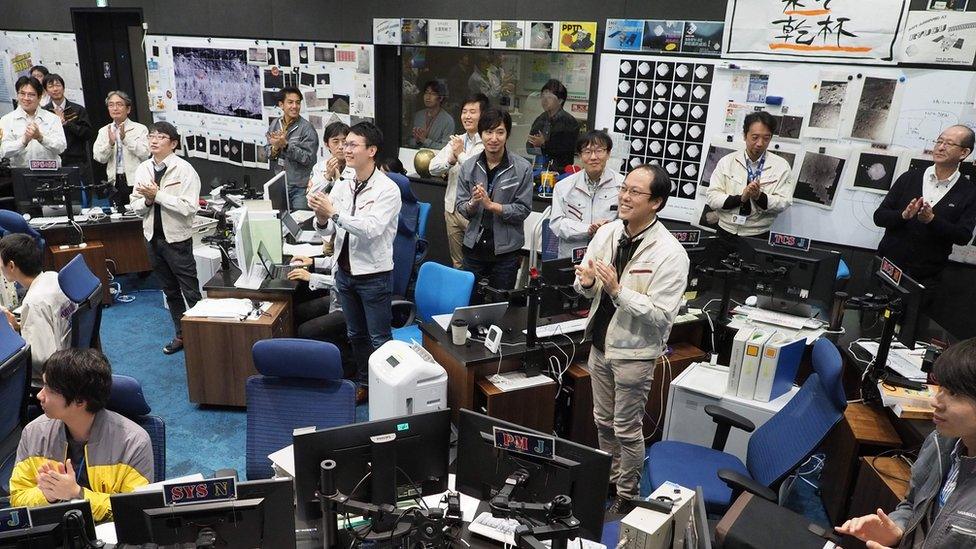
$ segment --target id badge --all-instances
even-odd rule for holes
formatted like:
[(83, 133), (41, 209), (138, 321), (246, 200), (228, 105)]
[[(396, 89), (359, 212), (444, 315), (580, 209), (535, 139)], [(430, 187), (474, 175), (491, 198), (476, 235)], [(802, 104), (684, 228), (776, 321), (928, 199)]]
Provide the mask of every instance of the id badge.
[(732, 223), (736, 225), (741, 225), (745, 224), (745, 223), (748, 218), (749, 217), (744, 215), (738, 214), (734, 214), (732, 218)]
[(279, 158), (278, 157), (277, 162), (280, 167), (284, 167), (285, 166), (285, 162), (283, 158)]

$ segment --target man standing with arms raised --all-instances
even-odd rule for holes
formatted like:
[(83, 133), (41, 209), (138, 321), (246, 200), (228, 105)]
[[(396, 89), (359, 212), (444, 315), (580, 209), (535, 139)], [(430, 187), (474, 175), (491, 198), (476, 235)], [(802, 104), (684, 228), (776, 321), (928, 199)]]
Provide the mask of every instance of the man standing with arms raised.
[(592, 300), (586, 330), (592, 341), (588, 364), (592, 382), (595, 421), (601, 450), (608, 452), (613, 457), (610, 481), (616, 488), (616, 497), (610, 512), (621, 515), (629, 512), (629, 500), (636, 498), (645, 454), (642, 421), (657, 359), (662, 355), (683, 295), (689, 270), (689, 258), (681, 245), (656, 216), (666, 203), (671, 187), (667, 173), (660, 166), (642, 165), (628, 173), (619, 194), (619, 219), (603, 225), (596, 232), (581, 263), (576, 269), (576, 290)]
[(335, 234), (334, 278), (336, 291), (346, 320), (348, 337), (356, 357), (358, 390), (357, 403), (367, 399), (368, 360), (373, 351), (391, 339), (393, 247), (401, 204), (399, 187), (376, 166), (376, 154), (383, 141), (383, 134), (373, 123), (361, 122), (351, 127), (345, 139), (344, 152), (347, 167), (355, 171), (355, 179), (341, 179), (333, 188), (330, 194), (316, 192), (309, 195), (308, 202), (315, 214), (314, 227), (325, 240)]

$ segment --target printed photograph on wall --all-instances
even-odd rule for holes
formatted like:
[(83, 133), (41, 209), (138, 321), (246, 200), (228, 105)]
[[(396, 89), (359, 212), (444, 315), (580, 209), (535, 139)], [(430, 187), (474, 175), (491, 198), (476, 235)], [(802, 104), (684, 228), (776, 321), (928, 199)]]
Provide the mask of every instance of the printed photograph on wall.
[(840, 122), (841, 107), (846, 96), (848, 82), (841, 81), (823, 81), (820, 86), (818, 100), (812, 104), (809, 124), (810, 128), (815, 128), (835, 130), (839, 128)]
[(701, 175), (700, 186), (705, 187), (709, 187), (711, 177), (719, 160), (729, 154), (736, 152), (737, 149), (726, 143), (718, 144), (712, 144), (709, 145)]
[(863, 87), (857, 109), (851, 134), (852, 138), (869, 140), (878, 143), (890, 143), (897, 115), (893, 107), (897, 83), (896, 79), (865, 77)]
[(827, 209), (832, 209), (837, 190), (846, 160), (840, 157), (811, 151), (807, 151), (804, 156), (802, 164), (794, 191), (793, 198), (794, 202), (800, 202)]
[(858, 152), (854, 159), (856, 163), (851, 182), (851, 188), (874, 193), (885, 194), (889, 191), (894, 180), (899, 159), (899, 155), (868, 150)]
[(248, 64), (248, 52), (244, 50), (205, 48), (173, 47), (174, 67), (177, 106), (180, 111), (193, 112), (260, 120), (262, 116), (262, 99), (260, 70), (257, 66)]

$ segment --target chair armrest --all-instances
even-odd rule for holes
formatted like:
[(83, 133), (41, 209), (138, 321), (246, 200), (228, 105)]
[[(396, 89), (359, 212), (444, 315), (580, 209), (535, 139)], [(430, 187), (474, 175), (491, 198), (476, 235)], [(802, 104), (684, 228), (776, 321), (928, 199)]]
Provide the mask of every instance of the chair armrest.
[(418, 238), (415, 251), (415, 265), (419, 265), (423, 262), (427, 255), (429, 247), (429, 242), (423, 238)]
[(705, 413), (710, 416), (717, 425), (716, 433), (713, 439), (712, 448), (723, 452), (732, 426), (750, 433), (755, 430), (755, 426), (751, 421), (744, 417), (731, 411), (716, 405), (706, 405), (704, 408)]
[(717, 472), (718, 477), (730, 487), (733, 493), (731, 500), (734, 501), (743, 491), (748, 492), (774, 503), (778, 503), (777, 495), (774, 491), (751, 478), (734, 471), (727, 469), (722, 469)]
[[(391, 304), (394, 322), (394, 328), (402, 328), (414, 324), (416, 317), (416, 307), (414, 303), (406, 300), (394, 299)], [(405, 318), (401, 323), (398, 319)]]

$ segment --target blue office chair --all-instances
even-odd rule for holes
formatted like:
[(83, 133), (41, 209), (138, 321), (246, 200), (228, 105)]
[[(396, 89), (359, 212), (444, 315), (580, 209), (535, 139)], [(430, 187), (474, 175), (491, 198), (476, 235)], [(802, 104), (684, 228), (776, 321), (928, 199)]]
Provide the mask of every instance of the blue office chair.
[(166, 425), (162, 417), (151, 414), (152, 410), (146, 400), (140, 382), (134, 378), (126, 375), (112, 374), (112, 387), (106, 408), (128, 418), (143, 428), (147, 433), (151, 441), (153, 453), (154, 477), (150, 482), (159, 482), (166, 479)]
[(7, 234), (12, 233), (20, 233), (27, 234), (34, 239), (42, 253), (46, 251), (46, 242), (41, 233), (32, 227), (28, 223), (21, 214), (10, 210), (0, 210), (0, 226)]
[(418, 202), (419, 206), (419, 222), (417, 232), (418, 238), (423, 239), (426, 237), (426, 232), (427, 224), (431, 208), (431, 203), (427, 202)]
[(414, 303), (405, 303), (412, 308), (407, 321), (404, 327), (394, 329), (392, 335), (394, 339), (406, 342), (416, 341), (421, 343), (422, 337), (419, 326), (413, 321), (418, 318), (426, 323), (435, 315), (452, 313), (456, 307), (468, 306), (475, 278), (473, 273), (454, 269), (432, 261), (421, 265), (414, 294)]
[(0, 401), (3, 405), (0, 409), (0, 496), (8, 495), (9, 481), (16, 458), (16, 452), (22, 430), (28, 421), (27, 405), (29, 396), (31, 369), (30, 349), (23, 338), (15, 332), (5, 318), (0, 320)]
[(548, 218), (543, 220), (541, 228), (541, 234), (542, 260), (545, 261), (553, 260), (558, 258), (559, 239), (550, 228), (550, 221)]
[(271, 478), (273, 472), (268, 455), (291, 444), (294, 429), (313, 425), (319, 429), (355, 423), (355, 383), (342, 378), (342, 366), (339, 351), (334, 344), (319, 341), (287, 338), (277, 338), (257, 341), (252, 348), (253, 360), (259, 375), (251, 376), (246, 383), (247, 426), (246, 439), (246, 473), (249, 480)]
[(406, 297), (410, 281), (416, 261), (417, 236), (420, 212), (420, 205), (410, 186), (409, 178), (397, 173), (389, 173), (388, 175), (399, 187), (401, 194), (401, 208), (399, 216), (397, 233), (394, 239), (393, 248), (393, 292), (395, 296)]
[[(708, 513), (723, 514), (738, 494), (745, 490), (775, 502), (777, 498), (775, 488), (817, 448), (836, 423), (841, 420), (846, 404), (842, 383), (842, 358), (835, 345), (822, 337), (815, 342), (812, 357), (814, 371), (785, 407), (757, 429), (749, 420), (718, 406), (708, 405), (704, 410), (718, 425), (711, 448), (675, 441), (663, 441), (653, 444), (648, 451), (645, 470), (652, 491), (668, 480), (684, 486), (702, 486)], [(731, 426), (753, 433), (749, 440), (745, 465), (736, 457), (723, 451)]]
[(77, 307), (71, 318), (71, 348), (99, 348), (100, 342), (99, 338), (101, 315), (101, 305), (103, 290), (101, 282), (89, 269), (82, 255), (78, 254), (63, 267), (58, 274), (58, 279), (61, 289), (65, 294)]

